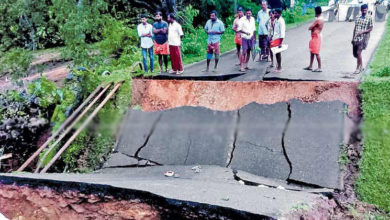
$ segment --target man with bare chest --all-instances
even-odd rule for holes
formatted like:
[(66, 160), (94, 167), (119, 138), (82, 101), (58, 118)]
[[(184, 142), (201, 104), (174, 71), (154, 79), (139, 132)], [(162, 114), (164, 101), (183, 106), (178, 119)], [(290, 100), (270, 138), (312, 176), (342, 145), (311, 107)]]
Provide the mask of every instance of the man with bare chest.
[[(320, 51), (321, 47), (322, 35), (321, 33), (323, 28), (324, 22), (322, 18), (321, 19), (322, 10), (319, 6), (315, 8), (315, 15), (316, 19), (313, 23), (309, 28), (311, 32), (311, 39), (309, 44), (310, 54), (310, 63), (308, 67), (304, 68), (304, 70), (307, 70), (315, 72), (322, 72), (321, 62)], [(312, 66), (313, 66), (314, 57), (316, 57), (317, 62), (318, 64), (318, 68), (313, 70)]]

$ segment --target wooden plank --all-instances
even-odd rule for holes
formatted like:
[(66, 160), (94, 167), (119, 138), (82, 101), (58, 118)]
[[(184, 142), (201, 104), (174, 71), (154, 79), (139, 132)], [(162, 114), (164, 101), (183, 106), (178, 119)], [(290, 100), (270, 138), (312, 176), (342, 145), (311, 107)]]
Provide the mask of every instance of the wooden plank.
[(40, 147), (17, 171), (22, 171), (39, 155), (49, 144), (65, 127), (69, 124), (92, 98), (102, 89), (102, 85), (101, 85), (97, 87), (87, 98), (65, 121), (53, 135)]
[(0, 161), (3, 160), (7, 159), (12, 158), (12, 153), (8, 153), (10, 154), (5, 154), (2, 156), (0, 156)]
[(47, 156), (54, 148), (73, 128), (92, 107), (101, 97), (104, 93), (108, 90), (112, 83), (110, 81), (104, 88), (94, 99), (72, 123), (61, 135), (52, 145), (50, 145), (48, 149), (45, 153), (40, 161), (39, 161), (34, 173), (38, 173), (40, 168), (41, 168), (43, 162)]
[(52, 159), (44, 168), (40, 173), (45, 173), (54, 163), (61, 155), (71, 144), (74, 140), (82, 131), (97, 114), (106, 103), (115, 93), (119, 88), (121, 86), (121, 82), (117, 82), (119, 83), (116, 83), (113, 89), (99, 105), (92, 113), (83, 123), (77, 130), (64, 145), (57, 153)]

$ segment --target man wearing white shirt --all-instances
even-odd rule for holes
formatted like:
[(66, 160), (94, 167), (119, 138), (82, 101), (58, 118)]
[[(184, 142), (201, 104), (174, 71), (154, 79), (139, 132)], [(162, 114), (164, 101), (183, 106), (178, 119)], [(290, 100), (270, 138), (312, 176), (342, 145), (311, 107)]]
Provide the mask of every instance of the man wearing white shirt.
[[(284, 19), (281, 17), (282, 11), (281, 9), (275, 9), (275, 11), (274, 13), (276, 18), (275, 22), (273, 39), (270, 44), (270, 47), (277, 47), (275, 46), (281, 47), (282, 45), (283, 39), (284, 41), (285, 35), (286, 27)], [(275, 72), (280, 72), (282, 71), (281, 60), (281, 53), (276, 53), (278, 54), (275, 54), (277, 62), (277, 68), (276, 66)]]
[(266, 0), (262, 0), (261, 5), (261, 10), (258, 12), (257, 17), (257, 21), (259, 25), (258, 33), (259, 35), (259, 47), (261, 50), (261, 54), (258, 61), (262, 60), (266, 60), (268, 59), (269, 49), (267, 45), (268, 43), (268, 31), (266, 25), (266, 24), (270, 18), (269, 15), (269, 10), (267, 7), (267, 2)]
[(183, 67), (181, 53), (180, 49), (181, 45), (181, 38), (184, 34), (181, 26), (176, 20), (175, 15), (171, 13), (171, 14), (168, 15), (169, 28), (168, 26), (168, 40), (170, 55), (171, 59), (172, 71), (171, 73), (175, 73), (178, 75), (183, 73)]
[(255, 43), (256, 39), (256, 27), (255, 20), (252, 16), (252, 11), (249, 7), (246, 11), (246, 16), (244, 16), (240, 19), (239, 24), (237, 31), (241, 33), (242, 41), (242, 49), (241, 62), (241, 66), (240, 71), (244, 73), (246, 69), (249, 69), (248, 64), (250, 56), (250, 53)]
[(152, 73), (153, 71), (153, 65), (154, 61), (153, 54), (153, 47), (154, 43), (152, 38), (153, 36), (153, 28), (151, 24), (147, 23), (147, 19), (145, 15), (141, 15), (141, 22), (137, 27), (137, 32), (139, 37), (140, 37), (142, 52), (143, 60), (143, 64), (145, 72), (149, 71), (148, 70), (147, 63), (147, 56), (149, 53), (150, 65), (150, 69)]

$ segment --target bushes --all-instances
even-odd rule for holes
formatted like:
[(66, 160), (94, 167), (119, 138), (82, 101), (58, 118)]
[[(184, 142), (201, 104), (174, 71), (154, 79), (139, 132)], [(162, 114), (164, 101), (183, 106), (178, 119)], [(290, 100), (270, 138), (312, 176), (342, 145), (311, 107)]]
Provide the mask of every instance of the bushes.
[(293, 8), (295, 9), (287, 9), (282, 12), (282, 16), (285, 20), (286, 24), (290, 24), (303, 22), (310, 19), (314, 18), (314, 10), (312, 9), (308, 9), (304, 15), (302, 15), (302, 4), (298, 4), (298, 5)]
[[(126, 72), (115, 72), (110, 76), (100, 77), (100, 81), (107, 81), (112, 80), (116, 81), (121, 80), (125, 80), (114, 98), (108, 101), (91, 123), (88, 128), (83, 131), (63, 154), (61, 159), (67, 171), (72, 172), (90, 172), (99, 167), (114, 147), (117, 130), (121, 120), (129, 106), (131, 98), (131, 80), (130, 75)], [(63, 167), (57, 165), (56, 169), (62, 171)]]
[(10, 91), (0, 94), (0, 149), (4, 149), (4, 153), (13, 153), (13, 159), (17, 159), (22, 164), (36, 149), (37, 142), (42, 135), (49, 126), (49, 118), (54, 108), (58, 101), (56, 93), (56, 88), (54, 84), (46, 79), (43, 78), (30, 85), (28, 91)]
[(0, 51), (0, 76), (7, 74), (11, 75), (12, 79), (16, 79), (27, 76), (27, 71), (32, 60), (32, 55), (30, 51), (18, 48), (15, 48), (3, 54), (2, 55)]
[(2, 0), (0, 6), (0, 51), (7, 51), (14, 47), (21, 47), (33, 50), (48, 47), (55, 45), (61, 44), (60, 36), (57, 31), (57, 24), (51, 20), (51, 16), (53, 16), (53, 11), (49, 10), (50, 4), (51, 1), (39, 0)]

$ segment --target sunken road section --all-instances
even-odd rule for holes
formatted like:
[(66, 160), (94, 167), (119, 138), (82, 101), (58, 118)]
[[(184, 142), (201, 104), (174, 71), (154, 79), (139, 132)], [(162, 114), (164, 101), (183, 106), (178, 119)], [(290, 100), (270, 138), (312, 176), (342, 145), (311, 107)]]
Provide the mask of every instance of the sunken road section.
[[(129, 110), (125, 118), (115, 151), (117, 154), (114, 161), (109, 160), (111, 167), (115, 167), (115, 161), (120, 168), (129, 160), (147, 160), (158, 165), (213, 165), (245, 171), (258, 176), (295, 182), (327, 188), (340, 188), (339, 176), (340, 172), (338, 161), (340, 152), (340, 148), (343, 144), (344, 110), (344, 104), (338, 101), (315, 103), (309, 104), (294, 100), (288, 103), (279, 103), (268, 105), (252, 103), (234, 111), (216, 111), (201, 107), (182, 107), (154, 112), (144, 112), (140, 110)], [(118, 154), (123, 156), (124, 161), (119, 159)]]

